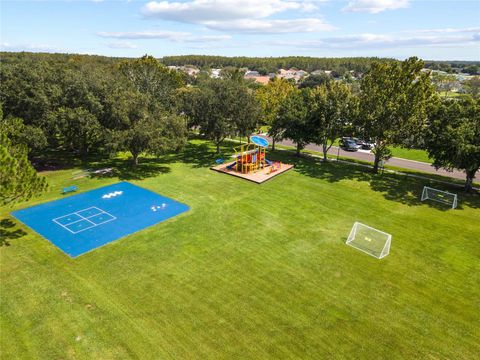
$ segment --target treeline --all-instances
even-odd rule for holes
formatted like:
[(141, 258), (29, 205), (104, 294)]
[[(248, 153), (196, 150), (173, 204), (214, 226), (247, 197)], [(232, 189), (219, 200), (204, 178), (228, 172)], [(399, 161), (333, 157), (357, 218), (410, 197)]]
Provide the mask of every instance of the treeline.
[(425, 61), (425, 68), (429, 69), (434, 70), (444, 71), (448, 73), (465, 73), (471, 75), (480, 75), (480, 61)]
[(120, 152), (129, 152), (136, 166), (142, 154), (156, 155), (179, 150), (186, 142), (188, 130), (194, 130), (214, 142), (219, 152), (222, 141), (233, 135), (248, 136), (262, 125), (269, 125), (271, 137), (276, 141), (288, 138), (296, 144), (298, 153), (309, 143), (323, 144), (325, 154), (336, 139), (344, 135), (360, 136), (374, 143), (375, 171), (381, 161), (389, 158), (391, 145), (413, 146), (427, 149), (437, 167), (464, 169), (467, 175), (466, 189), (471, 190), (473, 179), (480, 166), (480, 99), (474, 95), (467, 95), (461, 99), (438, 98), (428, 72), (423, 72), (423, 62), (415, 58), (404, 61), (373, 61), (359, 82), (351, 83), (324, 78), (307, 86), (298, 86), (287, 80), (277, 78), (265, 86), (254, 86), (243, 77), (243, 72), (232, 66), (226, 68), (221, 79), (213, 79), (204, 74), (187, 86), (184, 74), (169, 69), (153, 57), (147, 56), (137, 59), (121, 59), (89, 56), (16, 53), (1, 56), (0, 68), (0, 203), (35, 193), (34, 189), (44, 186), (26, 166), (30, 160), (38, 166), (63, 156), (85, 160), (94, 154), (99, 160)]
[(0, 63), (3, 66), (16, 63), (29, 64), (40, 62), (46, 62), (53, 66), (58, 65), (80, 63), (84, 65), (89, 63), (93, 66), (107, 66), (115, 64), (128, 59), (129, 58), (122, 58), (93, 55), (70, 54), (60, 53), (43, 53), (21, 52), (0, 52)]
[(184, 85), (181, 75), (168, 69), (153, 58), (148, 56), (135, 60), (126, 60), (87, 56), (14, 54), (2, 58), (0, 73), (0, 100), (3, 111), (3, 130), (8, 132), (10, 138), (27, 146), (31, 158), (41, 158), (47, 150), (64, 151), (84, 159), (91, 153), (109, 153), (119, 151), (130, 151), (136, 164), (140, 152), (158, 153), (175, 146), (169, 143), (169, 135), (185, 134), (184, 123), (177, 108), (174, 93)]
[(316, 86), (300, 87), (284, 79), (274, 79), (265, 86), (255, 89), (249, 88), (247, 83), (236, 71), (223, 79), (205, 79), (182, 93), (182, 107), (192, 126), (217, 145), (217, 153), (222, 141), (229, 136), (237, 135), (245, 136), (254, 131), (259, 124), (268, 124), (274, 148), (276, 140), (291, 139), (296, 146), (298, 156), (308, 143), (322, 144), (325, 161), (329, 149), (338, 138), (346, 135), (359, 136), (374, 144), (372, 151), (375, 156), (374, 171), (378, 171), (380, 163), (391, 156), (390, 147), (396, 145), (426, 149), (436, 167), (464, 169), (466, 173), (466, 190), (471, 191), (473, 180), (480, 166), (480, 100), (469, 95), (461, 99), (440, 98), (436, 92), (428, 72), (423, 71), (423, 61), (413, 58), (400, 62), (373, 62), (360, 81), (359, 88), (346, 82), (326, 79)]
[(152, 57), (146, 56), (140, 59), (124, 60), (85, 56), (12, 54), (2, 59), (0, 70), (0, 101), (2, 109), (0, 120), (0, 203), (6, 203), (33, 193), (33, 189), (42, 188), (43, 184), (35, 179), (34, 172), (26, 171), (27, 158), (39, 166), (51, 163), (65, 155), (72, 160), (76, 158), (84, 160), (95, 153), (100, 159), (121, 151), (130, 153), (136, 166), (141, 154), (159, 154), (180, 149), (187, 140), (187, 121), (178, 107), (175, 94), (184, 84), (180, 74), (165, 67)]
[(285, 69), (294, 68), (303, 70), (310, 72), (317, 70), (329, 70), (337, 72), (341, 76), (347, 71), (352, 70), (362, 73), (368, 70), (372, 62), (385, 62), (396, 61), (392, 59), (371, 57), (333, 58), (299, 57), (300, 56), (282, 57), (269, 57), (265, 58), (255, 57), (231, 57), (217, 56), (195, 55), (186, 55), (182, 56), (169, 56), (161, 58), (161, 62), (168, 66), (176, 66), (193, 65), (203, 69), (214, 68), (222, 68), (227, 67), (246, 68), (264, 73), (275, 73), (281, 68)]

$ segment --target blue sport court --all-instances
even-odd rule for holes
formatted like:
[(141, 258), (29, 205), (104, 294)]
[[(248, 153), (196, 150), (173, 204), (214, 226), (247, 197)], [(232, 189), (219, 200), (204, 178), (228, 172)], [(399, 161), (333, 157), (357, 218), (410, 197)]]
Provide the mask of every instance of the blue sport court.
[(13, 212), (12, 215), (72, 257), (76, 257), (103, 245), (173, 217), (188, 210), (188, 206), (127, 182), (122, 182), (107, 186), (54, 201)]

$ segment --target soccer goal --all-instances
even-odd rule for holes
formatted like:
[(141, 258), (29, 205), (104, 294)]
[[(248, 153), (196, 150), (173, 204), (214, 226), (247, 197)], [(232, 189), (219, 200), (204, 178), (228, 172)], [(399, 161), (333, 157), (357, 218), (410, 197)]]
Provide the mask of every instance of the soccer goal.
[(355, 222), (347, 239), (346, 244), (377, 258), (380, 259), (388, 255), (390, 248), (392, 236), (389, 234), (371, 227), (358, 222)]
[(421, 197), (421, 201), (427, 200), (431, 200), (445, 204), (451, 206), (452, 209), (455, 209), (457, 206), (457, 194), (455, 194), (445, 191), (438, 190), (430, 187), (424, 186)]

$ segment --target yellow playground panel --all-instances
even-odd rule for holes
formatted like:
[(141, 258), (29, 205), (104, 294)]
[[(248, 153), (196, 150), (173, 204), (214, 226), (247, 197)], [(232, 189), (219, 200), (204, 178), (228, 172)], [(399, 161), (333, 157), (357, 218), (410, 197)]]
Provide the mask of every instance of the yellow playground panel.
[(234, 149), (236, 154), (232, 157), (236, 158), (235, 167), (236, 171), (246, 174), (258, 171), (266, 166), (266, 147), (260, 146), (254, 143), (247, 143), (249, 144), (244, 144), (239, 147)]

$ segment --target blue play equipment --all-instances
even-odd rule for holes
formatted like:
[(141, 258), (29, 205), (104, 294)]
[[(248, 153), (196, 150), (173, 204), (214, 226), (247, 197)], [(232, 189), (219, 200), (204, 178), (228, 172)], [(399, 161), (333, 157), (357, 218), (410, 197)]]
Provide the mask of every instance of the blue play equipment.
[(250, 137), (250, 141), (256, 145), (262, 147), (268, 147), (269, 145), (269, 144), (268, 140), (262, 137), (254, 135)]
[(216, 164), (221, 165), (219, 164), (223, 164), (224, 160), (223, 158), (220, 158), (215, 160)]
[(62, 189), (62, 194), (65, 194), (70, 192), (74, 192), (78, 190), (78, 187), (75, 185), (71, 185), (73, 186), (69, 186)]
[(188, 210), (188, 206), (127, 182), (121, 182), (68, 197), (13, 212), (13, 216), (55, 245), (71, 257), (76, 257), (108, 243), (173, 217)]
[(233, 170), (231, 169), (235, 168), (236, 164), (236, 160), (235, 162), (231, 164), (226, 167), (228, 170)]
[(267, 159), (265, 159), (265, 162), (268, 164), (266, 165), (270, 165), (269, 166), (273, 164), (273, 162)]

